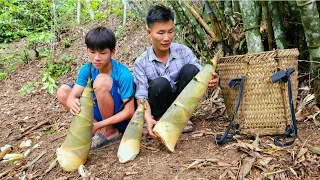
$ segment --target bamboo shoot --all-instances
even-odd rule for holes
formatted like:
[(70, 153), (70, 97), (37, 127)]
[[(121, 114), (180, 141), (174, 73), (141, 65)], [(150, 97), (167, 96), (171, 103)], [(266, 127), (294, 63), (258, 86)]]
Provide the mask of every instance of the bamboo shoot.
[(64, 170), (68, 171), (72, 171), (77, 170), (80, 165), (85, 163), (87, 159), (89, 152), (91, 148), (92, 125), (93, 113), (93, 101), (92, 94), (93, 90), (91, 86), (91, 80), (90, 78), (80, 99), (81, 109), (80, 113), (75, 116), (70, 125), (67, 136), (61, 147), (57, 149), (57, 158), (60, 165)]
[(118, 153), (117, 155), (119, 159), (120, 163), (124, 163), (134, 159), (140, 151), (141, 140), (144, 121), (144, 114), (145, 110), (144, 105), (144, 101), (142, 101), (135, 112), (132, 118), (125, 131), (119, 146)]
[(207, 64), (203, 68), (187, 85), (172, 104), (161, 118), (157, 123), (153, 129), (154, 133), (158, 136), (166, 147), (172, 152), (173, 152), (176, 144), (181, 134), (189, 119), (193, 113), (196, 109), (199, 103), (207, 90), (208, 85), (209, 81), (212, 77), (212, 72), (213, 74), (214, 69), (212, 65)]

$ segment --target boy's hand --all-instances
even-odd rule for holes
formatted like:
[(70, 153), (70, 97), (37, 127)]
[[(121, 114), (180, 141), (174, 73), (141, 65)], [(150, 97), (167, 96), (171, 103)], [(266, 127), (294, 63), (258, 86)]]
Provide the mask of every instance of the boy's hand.
[(210, 88), (214, 88), (218, 83), (219, 79), (218, 74), (215, 72), (212, 73), (212, 78), (209, 82), (209, 83), (208, 87)]
[(158, 138), (154, 133), (153, 130), (152, 130), (155, 125), (156, 125), (157, 121), (152, 118), (148, 118), (150, 119), (146, 120), (147, 126), (148, 131), (151, 137), (155, 139), (159, 139)]
[(92, 132), (93, 134), (101, 128), (99, 122), (94, 122), (93, 124), (93, 128)]
[(72, 104), (71, 109), (70, 107), (70, 112), (74, 115), (78, 114), (80, 111), (80, 102), (79, 98), (76, 98)]

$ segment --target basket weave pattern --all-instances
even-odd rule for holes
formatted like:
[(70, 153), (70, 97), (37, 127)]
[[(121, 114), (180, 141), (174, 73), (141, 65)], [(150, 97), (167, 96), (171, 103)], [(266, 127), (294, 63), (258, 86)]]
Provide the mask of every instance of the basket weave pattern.
[(238, 95), (239, 86), (233, 89), (231, 89), (228, 85), (229, 80), (242, 76), (245, 76), (245, 81), (242, 100), (239, 109), (236, 122), (240, 124), (242, 134), (246, 134), (253, 135), (257, 134), (262, 135), (268, 135), (283, 134), (285, 131), (285, 126), (292, 121), (290, 121), (290, 111), (288, 103), (288, 95), (287, 84), (283, 83), (272, 83), (270, 76), (280, 70), (285, 70), (293, 67), (296, 71), (291, 76), (294, 105), (296, 100), (298, 84), (297, 80), (298, 72), (298, 57), (299, 53), (297, 49), (290, 49), (286, 50), (279, 50), (250, 54), (234, 56), (224, 57), (219, 60), (218, 67), (220, 75), (221, 87), (225, 101), (229, 118), (231, 118), (234, 112), (236, 100)]

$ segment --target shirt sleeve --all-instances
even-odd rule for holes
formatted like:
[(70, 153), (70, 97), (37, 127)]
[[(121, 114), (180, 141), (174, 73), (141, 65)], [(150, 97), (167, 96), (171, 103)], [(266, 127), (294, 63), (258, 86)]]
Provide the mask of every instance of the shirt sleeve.
[(136, 85), (136, 90), (135, 97), (136, 99), (140, 99), (144, 98), (147, 99), (148, 97), (148, 89), (147, 91), (148, 86), (148, 82), (146, 74), (143, 68), (143, 66), (142, 61), (136, 60), (136, 62), (134, 64), (134, 81)]
[(132, 96), (133, 92), (133, 85), (134, 81), (133, 77), (131, 73), (127, 67), (123, 66), (122, 71), (119, 78), (119, 87), (120, 95), (122, 100), (126, 99)]
[(200, 71), (202, 68), (202, 67), (199, 61), (195, 55), (193, 53), (191, 49), (185, 46), (186, 50), (186, 56), (187, 64), (191, 64), (195, 65)]
[(78, 76), (76, 82), (76, 84), (84, 87), (88, 84), (87, 83), (89, 75), (89, 64), (87, 63), (85, 64), (81, 67), (79, 73), (78, 71)]

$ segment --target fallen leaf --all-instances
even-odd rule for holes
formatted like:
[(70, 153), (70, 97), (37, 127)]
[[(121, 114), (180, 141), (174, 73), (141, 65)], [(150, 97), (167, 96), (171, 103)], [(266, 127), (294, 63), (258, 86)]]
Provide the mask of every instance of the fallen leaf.
[(245, 179), (245, 177), (250, 171), (255, 160), (255, 158), (251, 157), (245, 157), (242, 161), (242, 162), (239, 173), (239, 179), (241, 180)]
[(294, 175), (295, 176), (298, 178), (298, 177), (297, 173), (292, 169), (294, 168), (289, 167), (290, 170)]
[(313, 153), (319, 155), (320, 155), (320, 147), (310, 147), (309, 150)]
[(258, 135), (257, 135), (253, 143), (251, 144), (255, 147), (259, 147), (260, 141), (260, 139)]
[(258, 161), (259, 165), (260, 163), (261, 165), (266, 167), (273, 158), (271, 157), (263, 157)]
[(301, 148), (299, 152), (296, 157), (298, 159), (302, 156), (307, 152), (308, 152), (308, 148)]
[(228, 166), (232, 166), (228, 163), (223, 162), (219, 161), (218, 161), (217, 164), (219, 166), (224, 166), (222, 167)]
[(320, 124), (320, 115), (319, 117), (320, 111), (319, 111), (314, 114), (313, 115), (313, 119), (316, 126), (319, 126)]
[(191, 134), (193, 135), (190, 136), (195, 137), (202, 137), (204, 134), (204, 132), (198, 131)]
[(203, 161), (199, 160), (196, 160), (190, 164), (187, 168), (188, 169), (192, 168), (197, 165), (201, 163)]

